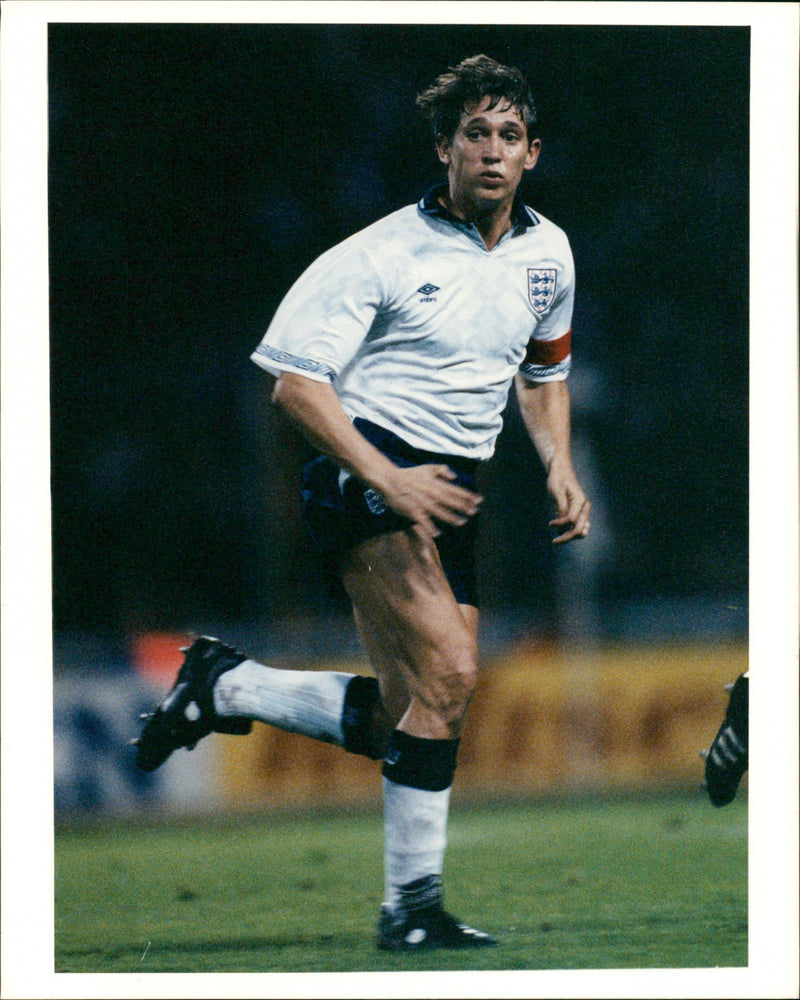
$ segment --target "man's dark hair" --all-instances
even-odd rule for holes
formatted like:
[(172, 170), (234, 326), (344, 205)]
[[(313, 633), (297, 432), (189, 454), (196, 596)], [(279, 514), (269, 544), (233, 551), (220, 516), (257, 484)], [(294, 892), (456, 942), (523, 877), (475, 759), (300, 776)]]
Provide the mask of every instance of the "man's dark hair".
[(432, 125), (435, 139), (441, 135), (452, 139), (463, 114), (481, 103), (486, 97), (490, 98), (489, 110), (495, 108), (501, 101), (518, 110), (525, 124), (529, 143), (535, 138), (536, 111), (529, 85), (520, 70), (506, 66), (483, 54), (470, 57), (438, 76), (434, 82), (417, 96), (415, 103)]

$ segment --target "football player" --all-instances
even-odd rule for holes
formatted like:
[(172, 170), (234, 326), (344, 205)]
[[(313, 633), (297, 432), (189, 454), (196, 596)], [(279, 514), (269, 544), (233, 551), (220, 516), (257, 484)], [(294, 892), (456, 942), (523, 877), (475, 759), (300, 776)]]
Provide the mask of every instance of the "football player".
[(378, 946), (383, 949), (474, 948), (494, 945), (496, 939), (455, 919), (443, 907), (442, 879), (449, 800), (464, 719), (478, 673), (478, 602), (474, 547), (482, 498), (475, 480), (479, 465), (492, 456), (512, 382), (531, 441), (547, 470), (547, 488), (554, 502), (553, 543), (564, 545), (588, 535), (590, 506), (571, 461), (569, 391), (574, 270), (568, 238), (559, 227), (523, 202), (517, 188), (540, 156), (535, 107), (522, 73), (479, 54), (443, 73), (416, 100), (429, 122), (446, 178), (419, 201), (387, 216), (320, 256), (288, 291), (252, 358), (276, 379), (271, 398), (319, 452), (304, 471), (302, 498), (306, 521), (327, 566), (350, 595), (358, 631), (375, 674), (372, 678), (333, 672), (277, 670), (251, 660), (214, 638), (202, 637), (189, 650), (175, 686), (143, 728), (137, 760), (146, 771), (159, 766), (177, 747), (193, 745), (209, 731), (244, 732), (257, 720), (333, 743), (383, 763), (385, 893), (378, 924)]

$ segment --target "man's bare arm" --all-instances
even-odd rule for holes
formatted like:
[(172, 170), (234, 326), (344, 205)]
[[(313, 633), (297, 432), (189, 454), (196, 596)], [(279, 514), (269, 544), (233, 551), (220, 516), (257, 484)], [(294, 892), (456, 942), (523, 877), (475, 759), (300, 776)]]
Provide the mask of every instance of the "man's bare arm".
[(517, 396), (526, 429), (548, 473), (547, 488), (556, 503), (557, 515), (549, 524), (560, 532), (553, 540), (554, 544), (562, 544), (576, 538), (585, 537), (588, 532), (591, 504), (579, 484), (572, 465), (570, 437), (570, 400), (567, 384), (563, 381), (535, 383), (519, 375), (516, 379)]

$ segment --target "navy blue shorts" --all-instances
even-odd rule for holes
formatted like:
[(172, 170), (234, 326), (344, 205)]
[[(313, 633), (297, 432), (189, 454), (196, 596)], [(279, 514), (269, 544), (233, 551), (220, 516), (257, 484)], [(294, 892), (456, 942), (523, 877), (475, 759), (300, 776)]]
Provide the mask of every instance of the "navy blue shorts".
[[(377, 535), (409, 529), (413, 522), (386, 507), (380, 495), (355, 476), (348, 477), (341, 490), (339, 485), (340, 469), (330, 458), (320, 455), (307, 462), (303, 470), (301, 494), (303, 515), (314, 544), (322, 556), (326, 572), (338, 581), (342, 559), (354, 546)], [(463, 527), (439, 524), (441, 533), (435, 540), (444, 571), (458, 603), (478, 605), (475, 560), (478, 523), (476, 514)], [(423, 464), (447, 464), (456, 474), (455, 484), (477, 493), (476, 476), (479, 462), (468, 458), (439, 455), (414, 448), (391, 432), (362, 418), (355, 418), (355, 428), (397, 466), (406, 467)]]

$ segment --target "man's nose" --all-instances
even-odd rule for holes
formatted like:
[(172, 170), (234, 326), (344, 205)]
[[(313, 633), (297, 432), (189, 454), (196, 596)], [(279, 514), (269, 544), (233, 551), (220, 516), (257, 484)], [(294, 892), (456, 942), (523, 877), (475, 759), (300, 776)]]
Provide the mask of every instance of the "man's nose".
[(501, 158), (500, 153), (500, 141), (498, 136), (492, 136), (487, 139), (487, 141), (483, 151), (483, 157), (484, 161), (488, 161), (495, 162)]

